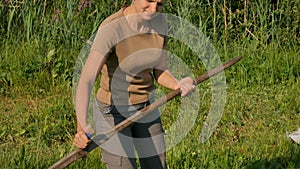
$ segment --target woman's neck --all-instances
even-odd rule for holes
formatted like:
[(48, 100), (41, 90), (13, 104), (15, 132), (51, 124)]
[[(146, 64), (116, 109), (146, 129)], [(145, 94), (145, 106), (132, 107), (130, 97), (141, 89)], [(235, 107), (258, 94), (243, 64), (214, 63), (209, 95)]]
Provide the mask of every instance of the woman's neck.
[(123, 11), (123, 15), (124, 15), (128, 23), (133, 29), (138, 31), (141, 32), (147, 32), (149, 29), (149, 24), (147, 20), (143, 19), (139, 12), (137, 12), (133, 5), (126, 7)]

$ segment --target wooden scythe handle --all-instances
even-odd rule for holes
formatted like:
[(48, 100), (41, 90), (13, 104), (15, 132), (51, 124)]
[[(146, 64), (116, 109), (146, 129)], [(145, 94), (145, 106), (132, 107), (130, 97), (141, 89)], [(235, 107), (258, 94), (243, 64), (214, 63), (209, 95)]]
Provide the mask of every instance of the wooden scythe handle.
[[(177, 96), (180, 95), (180, 89), (177, 89), (160, 98), (151, 104), (147, 106), (133, 115), (128, 118), (115, 126), (109, 131), (104, 134), (98, 135), (93, 138), (89, 144), (85, 149), (77, 149), (66, 156), (48, 168), (51, 169), (61, 169), (66, 167), (75, 161), (83, 157), (103, 143), (115, 134), (133, 123), (133, 122), (138, 120), (151, 112), (160, 106), (171, 100)], [(229, 61), (224, 64), (217, 67), (213, 69), (208, 72), (201, 75), (196, 79), (195, 80), (198, 84), (219, 73), (236, 63), (243, 57), (239, 56)]]

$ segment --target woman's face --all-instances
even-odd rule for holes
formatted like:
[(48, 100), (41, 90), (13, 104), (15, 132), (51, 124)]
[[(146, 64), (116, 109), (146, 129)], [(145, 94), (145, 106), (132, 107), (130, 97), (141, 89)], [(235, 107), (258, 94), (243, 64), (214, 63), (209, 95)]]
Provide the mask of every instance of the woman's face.
[(137, 13), (140, 13), (145, 20), (147, 20), (151, 19), (156, 12), (162, 12), (163, 6), (163, 5), (165, 2), (165, 0), (134, 0), (133, 5)]

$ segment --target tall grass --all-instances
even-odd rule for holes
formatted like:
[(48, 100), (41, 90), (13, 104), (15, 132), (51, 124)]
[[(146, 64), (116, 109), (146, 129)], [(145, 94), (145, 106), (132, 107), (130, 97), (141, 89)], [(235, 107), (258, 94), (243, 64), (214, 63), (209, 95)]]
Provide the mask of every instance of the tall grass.
[[(226, 61), (237, 55), (243, 55), (243, 60), (225, 72), (228, 86), (227, 93), (227, 102), (222, 119), (212, 137), (205, 144), (199, 144), (198, 140), (205, 115), (209, 111), (210, 103), (210, 82), (199, 85), (201, 104), (196, 124), (185, 139), (167, 153), (168, 168), (242, 168), (246, 169), (257, 168), (300, 168), (300, 147), (285, 135), (300, 127), (300, 116), (299, 103), (300, 87), (299, 76), (300, 72), (299, 25), (300, 15), (299, 10), (300, 0), (286, 1), (267, 1), (263, 0), (253, 1), (246, 0), (230, 1), (209, 0), (205, 1), (188, 0), (184, 1), (174, 0), (168, 0), (164, 12), (174, 14), (190, 21), (211, 40), (222, 60)], [(45, 168), (73, 150), (72, 142), (76, 129), (76, 125), (72, 94), (72, 75), (77, 57), (82, 47), (104, 18), (130, 2), (125, 0), (105, 1), (72, 0), (60, 1), (39, 0), (27, 1), (1, 0), (0, 5), (0, 120), (0, 156), (1, 168)], [(203, 73), (205, 69), (193, 52), (185, 46), (175, 41), (170, 41), (170, 46), (175, 54), (183, 59), (197, 75)], [(80, 160), (69, 168), (104, 168), (98, 156), (102, 153), (98, 149), (89, 155), (86, 160)], [(164, 126), (170, 126), (176, 115), (173, 111), (178, 105), (178, 99), (166, 105), (166, 114), (162, 115)]]

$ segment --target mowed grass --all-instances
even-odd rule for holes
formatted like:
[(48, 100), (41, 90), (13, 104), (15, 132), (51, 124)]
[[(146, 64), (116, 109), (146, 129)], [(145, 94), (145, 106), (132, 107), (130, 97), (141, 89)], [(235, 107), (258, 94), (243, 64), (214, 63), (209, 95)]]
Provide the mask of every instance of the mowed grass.
[[(208, 141), (204, 143), (199, 143), (199, 137), (205, 118), (209, 111), (211, 99), (211, 83), (207, 81), (199, 85), (198, 90), (201, 100), (198, 116), (195, 124), (186, 137), (174, 147), (167, 152), (167, 161), (169, 168), (180, 169), (218, 168), (231, 169), (259, 169), (263, 168), (274, 169), (278, 168), (295, 169), (300, 168), (300, 145), (292, 141), (287, 135), (300, 127), (300, 57), (298, 24), (299, 16), (297, 8), (290, 10), (280, 10), (290, 5), (296, 6), (298, 1), (281, 2), (274, 6), (266, 6), (263, 1), (248, 3), (248, 10), (247, 23), (243, 18), (244, 2), (224, 2), (227, 7), (227, 18), (225, 18), (222, 3), (210, 2), (206, 4), (192, 0), (188, 0), (184, 2), (170, 1), (171, 7), (165, 10), (190, 20), (210, 37), (222, 61), (225, 62), (236, 56), (243, 56), (242, 60), (225, 71), (227, 86), (227, 95), (225, 108), (221, 119), (215, 131)], [(121, 6), (126, 1), (105, 1), (97, 2), (93, 8), (86, 8), (78, 14), (78, 2), (67, 0), (67, 4), (63, 1), (34, 1), (36, 7), (13, 1), (8, 5), (0, 6), (0, 17), (8, 16), (1, 20), (0, 71), (0, 158), (1, 168), (47, 168), (76, 148), (72, 144), (76, 128), (76, 120), (73, 101), (72, 85), (72, 75), (77, 57), (85, 41), (96, 27), (97, 23), (90, 22), (94, 20), (100, 21)], [(189, 50), (179, 44), (170, 42), (170, 49), (187, 63), (196, 76), (206, 71), (199, 59)], [(101, 151), (97, 149), (89, 154), (84, 160), (78, 160), (68, 168), (105, 168), (100, 159)], [(176, 99), (166, 104), (166, 110), (162, 113), (163, 124), (167, 129), (177, 117), (177, 110), (180, 99)], [(52, 12), (61, 19), (59, 24), (52, 16)], [(230, 14), (229, 7), (240, 9)], [(21, 28), (17, 26), (22, 22), (27, 23)], [(51, 6), (51, 10), (46, 10), (45, 5)], [(223, 23), (224, 18), (228, 23)], [(55, 10), (59, 8), (61, 13)]]

